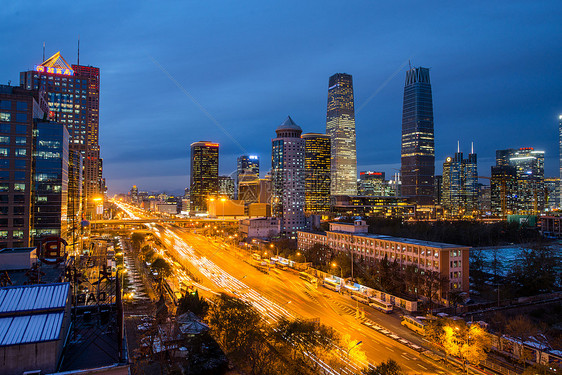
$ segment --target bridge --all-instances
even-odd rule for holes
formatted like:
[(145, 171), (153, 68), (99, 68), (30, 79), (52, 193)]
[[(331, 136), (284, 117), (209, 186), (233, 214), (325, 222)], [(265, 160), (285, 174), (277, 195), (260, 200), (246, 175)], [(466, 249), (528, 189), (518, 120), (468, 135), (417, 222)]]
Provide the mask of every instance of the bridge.
[(90, 221), (90, 225), (134, 225), (160, 223), (174, 224), (181, 223), (191, 223), (195, 224), (204, 223), (238, 223), (241, 218), (142, 218), (140, 219), (120, 219), (98, 220), (94, 220)]

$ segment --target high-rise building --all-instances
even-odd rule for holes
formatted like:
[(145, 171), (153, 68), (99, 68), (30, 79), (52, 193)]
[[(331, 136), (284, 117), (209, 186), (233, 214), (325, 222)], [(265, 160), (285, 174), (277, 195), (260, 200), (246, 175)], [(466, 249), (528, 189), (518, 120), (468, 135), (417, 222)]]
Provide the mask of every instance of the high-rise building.
[(190, 208), (192, 212), (206, 212), (208, 200), (217, 196), (218, 192), (218, 175), (219, 153), (219, 144), (206, 141), (191, 143), (191, 158), (190, 181)]
[(516, 168), (517, 174), (517, 188), (518, 192), (517, 207), (517, 213), (525, 215), (536, 215), (544, 210), (546, 197), (544, 183), (544, 151), (535, 150), (531, 147), (521, 148), (513, 153), (509, 160), (510, 164)]
[(30, 234), (33, 228), (32, 215), (32, 182), (33, 122), (35, 118), (42, 119), (48, 111), (48, 106), (44, 94), (38, 90), (28, 90), (21, 88), (4, 85), (0, 85), (0, 248), (15, 247), (29, 247), (31, 243)]
[(259, 157), (255, 155), (242, 155), (237, 158), (236, 195), (239, 200), (243, 200), (247, 203), (255, 203), (258, 199), (257, 187), (259, 178)]
[(25, 88), (38, 90), (42, 88), (46, 91), (51, 119), (66, 126), (70, 136), (70, 150), (77, 150), (82, 154), (84, 162), (84, 169), (83, 188), (86, 216), (90, 217), (94, 214), (95, 203), (93, 198), (104, 193), (105, 187), (102, 176), (102, 162), (100, 158), (99, 133), (99, 111), (100, 71), (97, 67), (78, 65), (70, 65), (58, 52), (31, 70), (20, 73), (20, 85)]
[(40, 246), (42, 238), (51, 236), (60, 237), (66, 240), (69, 238), (68, 227), (68, 186), (69, 180), (68, 176), (69, 162), (69, 133), (64, 125), (48, 121), (36, 120), (34, 125), (33, 176), (33, 219), (32, 240), (34, 246)]
[(357, 195), (357, 173), (356, 138), (353, 85), (352, 76), (344, 73), (338, 73), (331, 76), (329, 80), (327, 111), (326, 134), (330, 136), (331, 142), (331, 195)]
[(558, 189), (560, 194), (559, 199), (559, 207), (562, 207), (562, 114), (560, 115), (559, 116), (559, 125), (558, 123), (559, 129), (559, 157), (560, 165), (559, 163), (560, 173), (560, 181)]
[(545, 178), (544, 181), (546, 193), (546, 197), (545, 208), (551, 211), (560, 207), (560, 194), (559, 190), (560, 186), (560, 178)]
[(385, 172), (367, 171), (362, 171), (359, 173), (358, 188), (358, 194), (361, 196), (386, 196), (390, 194), (388, 190), (389, 185), (385, 178)]
[(234, 179), (229, 176), (219, 176), (218, 179), (218, 194), (222, 197), (223, 197), (230, 199), (234, 199), (235, 195), (235, 183)]
[(433, 205), (434, 193), (435, 153), (434, 144), (434, 126), (431, 83), (430, 82), (429, 68), (415, 67), (407, 71), (404, 90), (402, 126), (401, 157), (401, 168), (402, 182), (401, 191), (403, 196), (410, 198), (416, 203), (422, 205)]
[(517, 193), (517, 175), (516, 168), (508, 164), (506, 165), (492, 166), (491, 169), (490, 192), (490, 197), (491, 215), (498, 217), (505, 217), (510, 214), (516, 213)]
[(81, 153), (76, 150), (69, 150), (68, 183), (68, 237), (68, 245), (74, 252), (80, 241), (80, 225), (82, 217), (83, 175), (83, 158)]
[(137, 204), (139, 200), (139, 194), (138, 187), (135, 185), (134, 184), (130, 191), (131, 202), (134, 204)]
[(445, 214), (450, 217), (473, 216), (474, 212), (478, 209), (478, 197), (479, 193), (477, 167), (477, 155), (472, 151), (465, 160), (463, 157), (463, 153), (458, 150), (453, 157), (448, 157), (443, 165), (442, 185), (441, 196), (441, 203), (446, 211)]
[(305, 178), (305, 212), (315, 213), (326, 212), (330, 210), (330, 185), (331, 163), (331, 157), (330, 136), (324, 134), (310, 133), (301, 135), (305, 142), (305, 156), (304, 160)]
[(259, 178), (259, 157), (255, 155), (242, 155), (237, 158), (237, 183), (242, 180), (249, 179), (253, 180)]
[(272, 140), (272, 193), (271, 202), (273, 214), (281, 219), (282, 234), (291, 238), (296, 238), (296, 232), (305, 228), (305, 217), (304, 213), (305, 197), (305, 175), (304, 171), (305, 147), (305, 140), (301, 138), (302, 130), (289, 116), (276, 130), (276, 138)]

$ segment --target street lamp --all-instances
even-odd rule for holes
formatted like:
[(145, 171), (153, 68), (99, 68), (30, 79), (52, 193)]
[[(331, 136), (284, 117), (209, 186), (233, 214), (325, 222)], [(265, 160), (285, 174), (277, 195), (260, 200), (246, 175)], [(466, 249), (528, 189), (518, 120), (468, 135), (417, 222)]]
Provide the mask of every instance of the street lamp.
[(220, 199), (222, 203), (222, 218), (224, 222), (224, 202), (227, 200), (225, 199), (227, 198), (223, 197)]
[(358, 342), (351, 347), (347, 352), (347, 358), (349, 358), (349, 354), (351, 350), (361, 344), (362, 344), (362, 341), (360, 341)]
[(306, 265), (307, 261), (306, 263), (306, 258), (304, 254), (302, 254), (299, 252), (297, 252), (297, 256), (302, 256), (303, 257), (305, 262), (304, 262)]
[(335, 263), (333, 263), (331, 264), (332, 268), (339, 267), (340, 269), (340, 278), (343, 279), (343, 272), (341, 266), (340, 266)]

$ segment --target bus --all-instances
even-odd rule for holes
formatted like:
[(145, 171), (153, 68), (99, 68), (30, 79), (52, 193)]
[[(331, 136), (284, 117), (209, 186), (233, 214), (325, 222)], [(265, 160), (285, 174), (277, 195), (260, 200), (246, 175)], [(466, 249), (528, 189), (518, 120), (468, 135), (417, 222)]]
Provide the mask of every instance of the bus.
[(316, 283), (318, 282), (317, 278), (305, 272), (300, 272), (299, 275), (300, 278), (308, 282), (312, 283)]
[(361, 303), (365, 304), (369, 304), (369, 297), (358, 291), (352, 291), (351, 294), (351, 298)]
[(340, 291), (341, 287), (341, 283), (331, 279), (324, 279), (323, 284), (324, 287), (333, 291), (338, 292)]
[(425, 331), (426, 325), (420, 318), (406, 315), (402, 318), (401, 326), (402, 325), (412, 330), (421, 335), (425, 335)]
[(374, 297), (370, 297), (369, 300), (369, 305), (374, 308), (384, 313), (391, 313), (393, 310), (393, 306), (391, 303), (385, 302), (379, 299)]

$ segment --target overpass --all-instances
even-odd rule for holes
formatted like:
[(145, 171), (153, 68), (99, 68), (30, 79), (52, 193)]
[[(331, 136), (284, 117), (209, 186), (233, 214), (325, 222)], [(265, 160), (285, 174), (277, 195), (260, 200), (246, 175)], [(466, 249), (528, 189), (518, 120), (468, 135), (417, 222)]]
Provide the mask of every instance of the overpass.
[(133, 225), (160, 223), (174, 224), (181, 223), (192, 223), (196, 224), (203, 223), (238, 223), (242, 218), (142, 218), (140, 219), (121, 219), (99, 220), (94, 220), (90, 221), (90, 225)]

